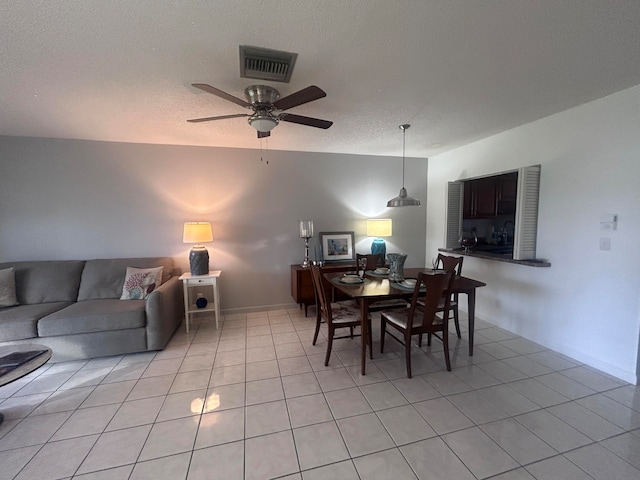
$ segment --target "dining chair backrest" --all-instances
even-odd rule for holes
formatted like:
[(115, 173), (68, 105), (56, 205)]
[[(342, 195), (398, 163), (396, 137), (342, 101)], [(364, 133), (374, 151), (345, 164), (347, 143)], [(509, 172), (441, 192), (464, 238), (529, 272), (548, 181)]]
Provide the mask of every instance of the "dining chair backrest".
[[(428, 274), (421, 271), (418, 275), (416, 285), (413, 292), (408, 318), (408, 325), (422, 326), (425, 327), (432, 325), (436, 317), (436, 313), (443, 310), (438, 308), (439, 303), (445, 295), (445, 308), (443, 312), (445, 323), (448, 319), (448, 314), (449, 310), (448, 305), (451, 296), (445, 293), (451, 288), (452, 280), (454, 277), (453, 272), (449, 271), (441, 274)], [(415, 318), (420, 319), (422, 320), (416, 323)], [(421, 288), (425, 290), (423, 294)]]
[(384, 259), (382, 253), (376, 254), (356, 254), (356, 265), (357, 273), (360, 274), (361, 272), (361, 261), (366, 260), (365, 270), (373, 270), (380, 266), (384, 265)]
[(449, 256), (438, 254), (437, 261), (437, 265), (446, 271), (454, 271), (454, 275), (461, 276), (462, 265), (464, 257), (457, 257)]
[(311, 276), (316, 308), (317, 317), (319, 321), (321, 314), (321, 300), (319, 296), (319, 292), (315, 273), (315, 269), (319, 267), (314, 265), (310, 265)]
[(325, 317), (325, 321), (330, 321), (332, 317), (331, 304), (331, 299), (329, 293), (329, 289), (324, 279), (321, 267), (316, 265), (311, 265), (312, 279), (317, 302), (317, 307), (320, 315)]

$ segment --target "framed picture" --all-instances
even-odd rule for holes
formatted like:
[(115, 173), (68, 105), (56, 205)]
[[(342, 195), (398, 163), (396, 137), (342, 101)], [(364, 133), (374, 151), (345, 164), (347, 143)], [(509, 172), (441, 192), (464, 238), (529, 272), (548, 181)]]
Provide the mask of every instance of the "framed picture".
[(355, 260), (354, 241), (354, 232), (345, 231), (347, 232), (319, 232), (323, 257), (324, 262), (343, 261)]

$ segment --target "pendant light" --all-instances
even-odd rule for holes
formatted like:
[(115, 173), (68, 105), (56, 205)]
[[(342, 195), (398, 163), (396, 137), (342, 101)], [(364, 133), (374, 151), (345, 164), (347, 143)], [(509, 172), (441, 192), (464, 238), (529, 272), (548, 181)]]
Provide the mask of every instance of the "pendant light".
[(403, 124), (398, 127), (403, 131), (403, 159), (402, 166), (403, 164), (402, 177), (402, 187), (398, 196), (392, 199), (387, 202), (387, 207), (420, 206), (420, 201), (412, 197), (408, 196), (406, 189), (404, 186), (405, 168), (405, 144), (406, 130), (411, 126), (408, 124)]

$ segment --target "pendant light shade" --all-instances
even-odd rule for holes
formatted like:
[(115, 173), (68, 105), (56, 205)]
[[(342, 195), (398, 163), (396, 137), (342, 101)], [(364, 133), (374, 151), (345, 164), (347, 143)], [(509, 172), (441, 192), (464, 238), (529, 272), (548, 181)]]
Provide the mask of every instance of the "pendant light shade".
[(387, 202), (387, 207), (419, 206), (420, 202), (419, 200), (409, 196), (406, 189), (404, 185), (405, 169), (405, 144), (406, 130), (411, 126), (408, 124), (403, 124), (398, 127), (403, 131), (403, 159), (402, 166), (403, 164), (402, 176), (403, 180), (402, 183), (402, 187), (398, 196), (393, 198)]
[(393, 207), (414, 206), (420, 206), (420, 201), (412, 197), (408, 196), (406, 188), (402, 187), (398, 196), (393, 198), (387, 202), (387, 207)]

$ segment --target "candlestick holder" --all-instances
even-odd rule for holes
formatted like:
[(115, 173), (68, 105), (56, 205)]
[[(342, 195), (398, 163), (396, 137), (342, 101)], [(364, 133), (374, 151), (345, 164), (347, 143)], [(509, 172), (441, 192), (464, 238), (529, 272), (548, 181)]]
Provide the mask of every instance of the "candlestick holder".
[(311, 264), (309, 257), (309, 244), (308, 246), (309, 239), (313, 237), (313, 220), (299, 220), (299, 237), (305, 239), (304, 259), (301, 265), (304, 268), (308, 268)]

